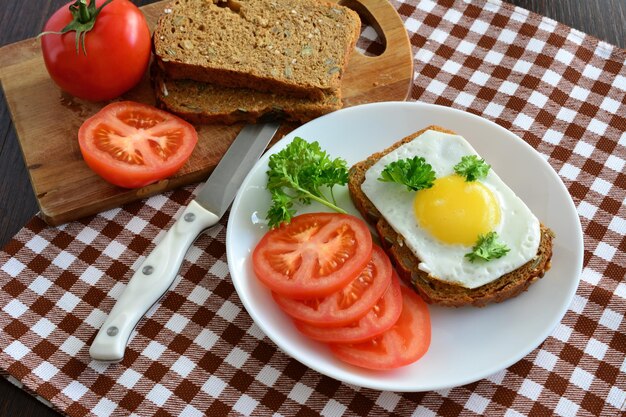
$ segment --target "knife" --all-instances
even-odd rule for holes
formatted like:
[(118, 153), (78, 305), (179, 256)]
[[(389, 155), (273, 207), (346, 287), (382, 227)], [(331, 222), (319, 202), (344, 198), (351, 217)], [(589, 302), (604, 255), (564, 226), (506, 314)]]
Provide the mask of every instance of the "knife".
[(238, 135), (195, 198), (187, 206), (178, 219), (135, 272), (124, 291), (109, 314), (92, 343), (89, 352), (92, 358), (99, 361), (118, 362), (122, 360), (131, 333), (140, 320), (155, 303), (165, 294), (174, 281), (186, 253), (193, 242), (203, 231), (217, 223), (231, 204), (246, 175), (259, 158), (279, 127), (279, 123), (247, 124)]

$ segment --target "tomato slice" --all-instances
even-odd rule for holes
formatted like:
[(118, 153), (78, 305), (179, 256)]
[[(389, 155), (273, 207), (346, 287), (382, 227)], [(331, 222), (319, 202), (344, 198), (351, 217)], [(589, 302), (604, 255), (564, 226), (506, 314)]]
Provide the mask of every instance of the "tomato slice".
[(294, 321), (296, 326), (300, 332), (311, 338), (322, 342), (335, 343), (356, 343), (365, 341), (379, 335), (390, 328), (397, 322), (402, 310), (402, 296), (399, 282), (399, 278), (394, 271), (389, 285), (382, 297), (376, 303), (367, 313), (367, 314), (357, 321), (341, 327), (329, 328), (325, 328), (298, 321)]
[(79, 144), (84, 160), (90, 168), (107, 181), (115, 185), (126, 188), (138, 188), (171, 176), (183, 166), (190, 156), (198, 140), (197, 132), (191, 124), (173, 115), (148, 105), (129, 101), (111, 103), (83, 123), (79, 130)]
[(282, 310), (293, 318), (320, 327), (334, 327), (343, 326), (356, 321), (368, 313), (381, 297), (389, 285), (391, 280), (392, 268), (390, 260), (380, 247), (374, 244), (370, 260), (356, 278), (338, 291), (322, 298), (300, 300), (273, 293), (274, 299)]
[(396, 324), (382, 334), (362, 343), (352, 344), (330, 344), (331, 351), (340, 359), (351, 364), (361, 367), (380, 370), (391, 369), (407, 365), (416, 361), (426, 353), (430, 344), (431, 332), (430, 317), (426, 303), (415, 293), (406, 287), (401, 288), (403, 303), (402, 312)]
[(355, 278), (363, 269), (371, 257), (372, 247), (372, 239), (367, 226), (362, 220), (350, 215), (335, 213), (311, 213), (295, 216), (289, 224), (285, 224), (266, 233), (254, 250), (252, 258), (254, 271), (259, 280), (272, 291), (284, 296), (299, 299), (322, 297), (337, 291)]

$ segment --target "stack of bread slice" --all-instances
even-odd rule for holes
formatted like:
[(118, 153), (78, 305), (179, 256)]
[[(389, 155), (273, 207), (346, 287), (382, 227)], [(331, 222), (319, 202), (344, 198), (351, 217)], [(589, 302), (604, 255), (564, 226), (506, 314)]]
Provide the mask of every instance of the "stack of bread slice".
[(278, 116), (288, 120), (304, 122), (341, 108), (341, 78), (360, 33), (360, 18), (353, 10), (335, 4), (317, 0), (175, 0), (167, 5), (159, 20), (153, 36), (154, 61), (151, 70), (157, 105), (194, 123), (217, 123), (254, 122), (264, 118)]

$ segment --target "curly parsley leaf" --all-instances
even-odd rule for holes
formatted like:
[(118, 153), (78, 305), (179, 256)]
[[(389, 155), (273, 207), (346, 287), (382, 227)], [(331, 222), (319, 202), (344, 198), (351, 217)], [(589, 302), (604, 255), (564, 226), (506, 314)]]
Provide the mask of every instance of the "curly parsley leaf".
[[(270, 156), (269, 163), (267, 187), (272, 196), (272, 205), (268, 211), (266, 218), (268, 219), (270, 228), (277, 228), (280, 224), (290, 222), (296, 211), (293, 207), (295, 202), (303, 204), (309, 204), (313, 200), (341, 213), (346, 211), (337, 206), (332, 190), (334, 185), (346, 185), (348, 180), (348, 171), (346, 161), (340, 158), (332, 160), (325, 151), (321, 150), (318, 142), (310, 143), (297, 136), (288, 146), (279, 152)], [(329, 197), (324, 194), (329, 193)]]
[(465, 177), (467, 182), (475, 181), (482, 178), (486, 177), (490, 168), (490, 165), (486, 163), (483, 159), (479, 159), (477, 155), (467, 155), (462, 157), (460, 162), (454, 166), (454, 171), (459, 175)]
[(266, 218), (268, 219), (270, 227), (274, 228), (275, 227), (286, 221), (290, 221), (297, 211), (293, 207), (293, 203), (291, 197), (281, 190), (277, 188), (272, 194), (272, 205), (268, 211)]
[(410, 190), (416, 191), (432, 187), (436, 177), (431, 165), (427, 163), (423, 157), (416, 156), (411, 159), (404, 159), (392, 162), (385, 166), (384, 170), (382, 171), (381, 176), (378, 180), (384, 182), (394, 182), (404, 185)]
[(479, 260), (488, 261), (499, 258), (503, 256), (511, 250), (504, 244), (497, 241), (498, 237), (497, 232), (491, 232), (479, 236), (476, 245), (472, 248), (472, 252), (468, 253), (465, 255), (471, 263)]

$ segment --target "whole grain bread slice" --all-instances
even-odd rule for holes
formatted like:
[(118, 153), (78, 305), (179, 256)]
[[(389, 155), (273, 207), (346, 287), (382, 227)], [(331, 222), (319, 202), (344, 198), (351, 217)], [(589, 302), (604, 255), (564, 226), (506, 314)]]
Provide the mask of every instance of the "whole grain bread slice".
[(341, 108), (342, 104), (338, 89), (334, 94), (325, 94), (322, 99), (316, 99), (300, 98), (264, 92), (243, 88), (224, 87), (190, 80), (176, 80), (168, 79), (159, 68), (153, 65), (151, 69), (151, 78), (154, 88), (157, 106), (181, 117), (192, 123), (203, 124), (219, 123), (224, 124), (231, 124), (239, 122), (255, 123), (259, 121), (276, 118), (289, 121), (303, 123)]
[(210, 0), (175, 0), (168, 5), (159, 19), (153, 36), (156, 61), (170, 79), (189, 79), (230, 87), (241, 87), (302, 97), (321, 99), (340, 87), (340, 80), (360, 33), (360, 19), (354, 11), (336, 4), (315, 0), (215, 0), (216, 4)]
[(397, 142), (390, 147), (352, 166), (349, 172), (348, 188), (353, 202), (360, 213), (376, 229), (384, 249), (391, 259), (400, 277), (428, 303), (456, 307), (470, 305), (481, 307), (493, 302), (501, 302), (525, 291), (529, 285), (542, 277), (551, 265), (553, 232), (542, 223), (540, 227), (541, 239), (537, 253), (534, 258), (517, 269), (485, 285), (472, 289), (438, 279), (417, 268), (421, 260), (404, 244), (402, 237), (393, 229), (363, 192), (361, 186), (365, 179), (366, 171), (382, 157), (400, 146), (413, 140), (427, 130), (433, 130), (456, 135), (453, 131), (437, 126), (429, 126)]

